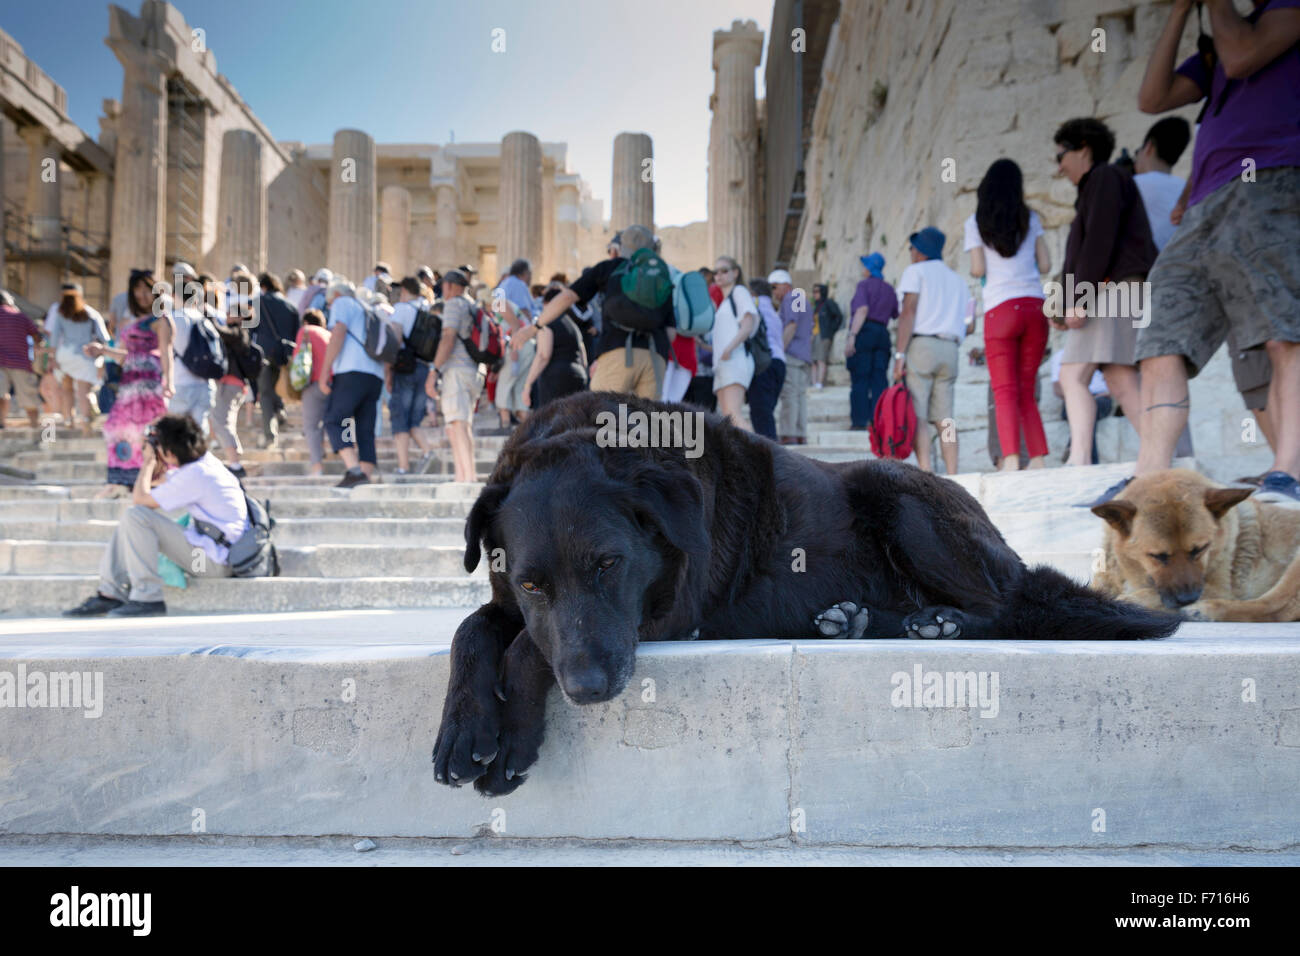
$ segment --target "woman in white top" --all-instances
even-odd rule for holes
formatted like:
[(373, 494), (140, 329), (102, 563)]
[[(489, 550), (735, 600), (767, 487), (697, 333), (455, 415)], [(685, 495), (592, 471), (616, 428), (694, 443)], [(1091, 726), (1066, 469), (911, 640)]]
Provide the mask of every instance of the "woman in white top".
[(736, 426), (752, 431), (741, 416), (746, 392), (754, 375), (754, 362), (744, 344), (757, 327), (757, 308), (750, 292), (744, 285), (740, 266), (733, 257), (721, 256), (715, 262), (715, 281), (723, 295), (723, 301), (716, 311), (714, 326), (711, 333), (714, 352), (714, 389), (719, 413), (724, 415)]
[(978, 211), (965, 222), (965, 248), (971, 255), (971, 275), (984, 279), (985, 352), (995, 404), (997, 436), (1003, 454), (1001, 470), (1019, 470), (1022, 432), (1030, 468), (1044, 467), (1048, 446), (1034, 391), (1048, 336), (1048, 322), (1044, 312), (1043, 274), (1050, 269), (1050, 255), (1039, 217), (1024, 204), (1022, 170), (1010, 159), (999, 159), (992, 164), (978, 187)]
[(66, 424), (75, 425), (78, 415), (84, 415), (84, 422), (88, 425), (94, 414), (88, 397), (91, 390), (98, 382), (102, 357), (89, 354), (87, 347), (93, 343), (108, 344), (110, 338), (102, 316), (85, 303), (81, 286), (75, 283), (63, 284), (60, 301), (51, 306), (46, 318), (46, 330), (49, 346), (53, 352), (62, 390), (62, 413)]

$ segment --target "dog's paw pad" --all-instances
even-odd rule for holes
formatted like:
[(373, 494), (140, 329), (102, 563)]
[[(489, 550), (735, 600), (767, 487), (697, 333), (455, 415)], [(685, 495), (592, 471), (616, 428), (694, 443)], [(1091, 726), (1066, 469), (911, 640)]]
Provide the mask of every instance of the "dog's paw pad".
[(855, 639), (861, 638), (870, 620), (870, 615), (867, 608), (859, 606), (852, 602), (842, 602), (816, 615), (814, 619), (814, 629), (823, 637)]
[(906, 636), (918, 639), (956, 639), (961, 637), (962, 633), (961, 621), (957, 612), (947, 609), (932, 608), (923, 610), (908, 616), (904, 622)]

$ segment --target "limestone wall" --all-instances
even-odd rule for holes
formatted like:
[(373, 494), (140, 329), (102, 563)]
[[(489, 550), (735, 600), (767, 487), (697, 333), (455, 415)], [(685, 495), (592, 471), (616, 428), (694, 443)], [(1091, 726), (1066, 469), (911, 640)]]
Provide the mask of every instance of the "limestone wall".
[(267, 247), (268, 269), (282, 277), (291, 269), (300, 268), (309, 274), (325, 263), (328, 226), (328, 189), (323, 177), (300, 151), (296, 151), (292, 162), (280, 169), (269, 185), (267, 193)]

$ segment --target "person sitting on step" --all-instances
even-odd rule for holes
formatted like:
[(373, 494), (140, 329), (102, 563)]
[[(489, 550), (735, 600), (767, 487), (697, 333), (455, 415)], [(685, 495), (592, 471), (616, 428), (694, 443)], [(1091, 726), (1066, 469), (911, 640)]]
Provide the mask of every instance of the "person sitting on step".
[[(199, 529), (198, 522), (219, 531), (227, 541), (237, 541), (249, 527), (247, 505), (240, 482), (208, 449), (202, 430), (189, 415), (169, 414), (158, 419), (147, 432), (141, 466), (132, 493), (132, 504), (124, 513), (100, 561), (98, 593), (63, 614), (67, 617), (109, 616), (114, 617), (154, 616), (167, 614), (159, 565), (160, 554), (175, 562), (186, 575), (194, 577), (229, 577), (228, 549)], [(190, 519), (185, 528), (163, 513), (187, 508)]]

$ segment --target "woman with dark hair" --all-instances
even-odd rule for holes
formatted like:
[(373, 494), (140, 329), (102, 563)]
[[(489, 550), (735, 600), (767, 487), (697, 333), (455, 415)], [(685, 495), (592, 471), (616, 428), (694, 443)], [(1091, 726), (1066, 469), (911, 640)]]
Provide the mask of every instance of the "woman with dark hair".
[(1003, 158), (993, 162), (978, 187), (977, 211), (965, 222), (965, 250), (971, 253), (971, 275), (983, 280), (985, 354), (994, 398), (997, 435), (1003, 454), (1001, 470), (1019, 470), (1022, 431), (1031, 469), (1044, 466), (1048, 448), (1044, 427), (1033, 395), (1048, 336), (1042, 277), (1050, 268), (1050, 254), (1039, 217), (1024, 202), (1022, 171), (1014, 161)]
[[(588, 389), (589, 381), (585, 346), (581, 332), (570, 314), (566, 312), (560, 318), (538, 330), (536, 351), (525, 382), (522, 398), (524, 405), (534, 412), (552, 401)], [(543, 296), (543, 304), (548, 303), (565, 288), (561, 286), (548, 288)], [(532, 401), (536, 384), (536, 402)]]
[(60, 382), (62, 412), (65, 423), (75, 426), (79, 414), (83, 415), (87, 426), (95, 415), (89, 400), (90, 390), (98, 384), (101, 360), (86, 349), (92, 343), (108, 344), (108, 331), (100, 314), (85, 303), (81, 286), (75, 283), (67, 283), (62, 286), (61, 299), (49, 309), (46, 320), (46, 332)]
[(1068, 235), (1061, 285), (1067, 299), (1051, 321), (1067, 331), (1060, 376), (1071, 432), (1070, 465), (1088, 465), (1095, 415), (1095, 403), (1088, 386), (1094, 372), (1100, 367), (1110, 392), (1136, 430), (1141, 414), (1135, 354), (1137, 329), (1144, 315), (1142, 285), (1157, 255), (1142, 197), (1130, 176), (1108, 162), (1115, 146), (1114, 135), (1104, 123), (1090, 117), (1067, 121), (1055, 133), (1057, 169), (1077, 186), (1076, 215)]
[(155, 291), (153, 274), (147, 271), (132, 271), (129, 282), (127, 318), (117, 329), (117, 347), (91, 344), (88, 354), (110, 356), (122, 366), (122, 375), (115, 402), (103, 426), (107, 445), (108, 486), (103, 495), (120, 496), (134, 486), (141, 465), (145, 429), (167, 411), (167, 401), (172, 393), (173, 370), (172, 327), (166, 316), (154, 315)]

